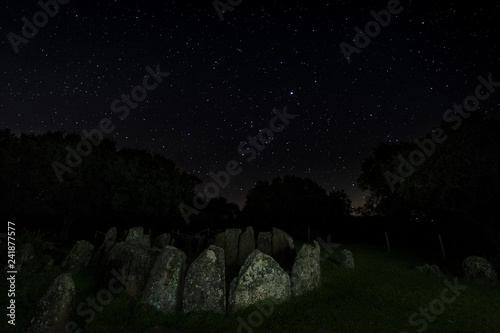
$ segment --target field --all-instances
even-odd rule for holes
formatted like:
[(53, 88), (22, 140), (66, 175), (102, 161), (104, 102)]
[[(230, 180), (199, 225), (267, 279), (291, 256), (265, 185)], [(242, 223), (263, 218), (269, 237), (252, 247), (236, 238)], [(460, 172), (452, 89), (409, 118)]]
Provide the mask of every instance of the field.
[[(390, 333), (413, 332), (500, 332), (500, 287), (483, 287), (455, 277), (459, 273), (458, 266), (443, 262), (438, 263), (445, 274), (444, 279), (415, 271), (414, 266), (434, 262), (417, 254), (395, 249), (390, 253), (385, 249), (356, 245), (343, 245), (322, 262), (322, 282), (318, 290), (294, 299), (287, 303), (271, 307), (268, 302), (259, 307), (253, 306), (229, 317), (210, 314), (178, 314), (166, 316), (145, 305), (136, 306), (124, 293), (118, 295), (95, 316), (87, 325), (84, 320), (90, 316), (75, 318), (83, 333), (100, 332), (143, 333), (148, 328), (158, 325), (172, 328), (169, 332), (284, 332), (321, 332), (325, 333), (376, 332)], [(18, 275), (16, 298), (17, 314), (15, 327), (8, 325), (5, 318), (0, 325), (0, 332), (26, 332), (30, 320), (39, 300), (60, 270), (56, 265), (44, 274)], [(90, 297), (94, 297), (99, 289), (98, 282), (92, 277), (96, 272), (74, 274), (77, 291), (77, 305)], [(353, 252), (356, 267), (352, 272), (339, 266), (340, 252), (345, 247)], [(452, 284), (458, 284), (456, 295), (451, 291), (445, 280)], [(4, 291), (8, 290), (7, 281), (2, 279), (0, 286)], [(426, 315), (419, 312), (429, 307), (433, 309)]]

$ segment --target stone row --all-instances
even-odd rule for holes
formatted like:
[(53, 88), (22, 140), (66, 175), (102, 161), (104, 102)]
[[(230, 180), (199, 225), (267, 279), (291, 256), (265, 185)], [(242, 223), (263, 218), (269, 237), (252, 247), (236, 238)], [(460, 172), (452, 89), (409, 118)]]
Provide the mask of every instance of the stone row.
[[(57, 277), (41, 301), (40, 310), (32, 320), (28, 333), (49, 332), (56, 331), (70, 319), (75, 298), (75, 289), (72, 274), (88, 266), (93, 262), (97, 264), (106, 263), (109, 281), (119, 274), (126, 293), (131, 296), (139, 303), (149, 304), (163, 313), (207, 311), (222, 314), (231, 314), (260, 301), (271, 300), (277, 304), (316, 288), (320, 281), (320, 245), (314, 240), (314, 246), (305, 244), (297, 254), (289, 275), (274, 258), (257, 248), (252, 250), (243, 262), (238, 274), (231, 282), (226, 292), (226, 249), (212, 244), (200, 254), (187, 269), (186, 264), (186, 254), (181, 250), (168, 244), (167, 237), (158, 237), (154, 244), (162, 247), (150, 246), (149, 236), (143, 234), (142, 228), (131, 228), (124, 242), (116, 242), (117, 237), (116, 228), (110, 228), (102, 245), (94, 251), (94, 246), (85, 240), (77, 241), (63, 263), (64, 273)], [(238, 248), (249, 238), (239, 237)], [(283, 232), (285, 241), (290, 247), (290, 237)], [(254, 230), (247, 228), (243, 234), (252, 234)], [(274, 235), (283, 235), (275, 228)], [(234, 233), (230, 230), (227, 234)]]
[(293, 238), (285, 232), (274, 227), (271, 232), (259, 232), (256, 242), (254, 229), (250, 226), (245, 228), (244, 233), (239, 229), (227, 229), (223, 232), (216, 235), (214, 245), (224, 249), (226, 254), (225, 259), (226, 265), (236, 265), (241, 266), (249, 255), (257, 248), (263, 253), (272, 257), (284, 268), (289, 268), (293, 264), (295, 249)]

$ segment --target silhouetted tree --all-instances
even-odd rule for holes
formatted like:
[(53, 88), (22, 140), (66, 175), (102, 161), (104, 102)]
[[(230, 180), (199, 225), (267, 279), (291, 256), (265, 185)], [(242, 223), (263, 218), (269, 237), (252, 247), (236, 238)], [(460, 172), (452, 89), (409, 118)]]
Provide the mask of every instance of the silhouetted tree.
[[(486, 118), (481, 112), (474, 112), (468, 119), (464, 119), (460, 125), (442, 122), (440, 126), (418, 140), (419, 144), (412, 142), (396, 144), (379, 144), (372, 155), (362, 163), (362, 173), (358, 180), (361, 189), (371, 191), (364, 210), (366, 214), (377, 214), (399, 220), (399, 224), (404, 225), (405, 221), (417, 219), (432, 224), (433, 228), (447, 234), (456, 245), (469, 251), (473, 249), (483, 253), (488, 252), (500, 243), (500, 215), (498, 210), (493, 208), (500, 195), (500, 150), (500, 125), (496, 120)], [(412, 151), (421, 150), (425, 143), (428, 154), (424, 154), (425, 160), (421, 165), (413, 166), (413, 172), (395, 185), (392, 193), (384, 175), (387, 170), (395, 174), (403, 156), (407, 161)], [(436, 132), (446, 136), (444, 142), (438, 144), (432, 139)]]
[(270, 183), (259, 181), (247, 194), (245, 206), (242, 211), (243, 224), (252, 225), (261, 230), (269, 229), (273, 227), (283, 228), (291, 233), (303, 232), (307, 227), (321, 229), (327, 227), (351, 213), (351, 202), (345, 193), (341, 191), (328, 194), (325, 190), (311, 180), (292, 176), (274, 178)]
[[(14, 221), (24, 221), (24, 226), (59, 232), (61, 239), (68, 239), (71, 231), (75, 236), (85, 233), (92, 235), (97, 228), (101, 230), (114, 225), (124, 228), (133, 225), (139, 225), (165, 230), (181, 223), (182, 219), (177, 207), (179, 203), (189, 200), (194, 196), (193, 187), (200, 181), (195, 177), (178, 170), (173, 162), (160, 155), (153, 155), (143, 150), (124, 149), (117, 151), (115, 142), (106, 138), (98, 145), (92, 147), (92, 152), (83, 157), (79, 165), (66, 170), (63, 174), (63, 181), (60, 182), (52, 167), (54, 160), (64, 165), (68, 152), (66, 147), (75, 148), (81, 140), (81, 136), (75, 133), (49, 132), (42, 134), (21, 134), (18, 138), (8, 130), (0, 130), (0, 217)], [(49, 226), (41, 222), (51, 221)]]
[(218, 230), (222, 231), (228, 228), (238, 228), (243, 226), (238, 224), (238, 219), (240, 212), (238, 205), (235, 203), (228, 203), (226, 199), (227, 198), (219, 197), (210, 200), (206, 208), (202, 209), (198, 215), (193, 215), (189, 226), (190, 232), (197, 232), (209, 228), (212, 230)]

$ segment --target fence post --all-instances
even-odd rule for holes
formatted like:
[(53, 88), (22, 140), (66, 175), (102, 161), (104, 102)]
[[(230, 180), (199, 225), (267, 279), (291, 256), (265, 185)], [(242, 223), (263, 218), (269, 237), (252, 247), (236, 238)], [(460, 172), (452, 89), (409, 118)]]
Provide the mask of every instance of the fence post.
[(443, 259), (447, 260), (446, 259), (446, 256), (443, 243), (441, 235), (442, 234), (438, 234), (438, 236), (440, 244), (443, 257)]
[(105, 235), (107, 234), (99, 231), (96, 231), (94, 235), (94, 243), (97, 243), (97, 235), (100, 234)]
[(391, 252), (389, 240), (387, 232), (385, 232), (385, 236), (388, 249), (389, 254)]

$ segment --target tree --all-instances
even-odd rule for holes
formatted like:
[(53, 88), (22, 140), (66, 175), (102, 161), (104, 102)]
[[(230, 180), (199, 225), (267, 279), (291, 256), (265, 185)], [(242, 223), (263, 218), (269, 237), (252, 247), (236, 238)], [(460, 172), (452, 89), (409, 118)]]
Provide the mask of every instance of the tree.
[(249, 225), (253, 225), (262, 230), (274, 227), (285, 229), (292, 233), (302, 232), (309, 227), (321, 229), (350, 214), (351, 210), (351, 203), (345, 192), (341, 191), (328, 194), (325, 190), (311, 180), (292, 176), (274, 178), (270, 183), (259, 181), (247, 194), (245, 206), (242, 211), (242, 220)]
[[(361, 188), (371, 192), (364, 211), (399, 219), (400, 224), (413, 218), (434, 223), (436, 229), (447, 234), (456, 244), (469, 251), (474, 250), (484, 253), (489, 252), (500, 243), (499, 211), (493, 208), (500, 195), (500, 152), (496, 147), (500, 146), (500, 124), (495, 120), (489, 119), (479, 112), (474, 112), (466, 119), (459, 128), (453, 129), (449, 123), (442, 122), (440, 126), (418, 140), (419, 144), (414, 141), (400, 144), (379, 144), (372, 155), (362, 163), (362, 173), (358, 180)], [(426, 142), (429, 154), (421, 165), (415, 167), (414, 172), (395, 186), (395, 191), (391, 192), (383, 174), (388, 170), (396, 170), (400, 162), (399, 155), (407, 158), (412, 151), (422, 149), (422, 142)], [(443, 143), (438, 143), (433, 140), (433, 131), (442, 131), (447, 136)]]
[[(61, 240), (68, 240), (70, 233), (81, 238), (82, 235), (92, 236), (96, 230), (113, 226), (127, 227), (139, 225), (169, 230), (175, 224), (182, 220), (177, 208), (179, 203), (192, 198), (194, 185), (200, 180), (178, 170), (173, 162), (160, 155), (152, 155), (144, 150), (125, 149), (117, 151), (115, 142), (106, 138), (92, 148), (92, 152), (83, 155), (80, 164), (67, 169), (61, 183), (51, 167), (53, 162), (67, 163), (67, 147), (78, 150), (77, 146), (82, 140), (78, 133), (52, 132), (41, 134), (22, 134), (18, 137), (7, 130), (1, 130), (0, 137), (0, 215), (14, 221), (23, 221), (24, 226), (51, 231), (59, 231)], [(41, 224), (42, 221), (50, 221), (50, 224)]]
[(237, 228), (242, 226), (238, 224), (238, 220), (240, 212), (238, 205), (235, 203), (228, 203), (226, 198), (220, 197), (211, 199), (208, 203), (207, 207), (200, 211), (199, 215), (193, 216), (192, 221), (189, 226), (191, 231), (196, 232), (209, 228), (222, 231), (228, 228)]

